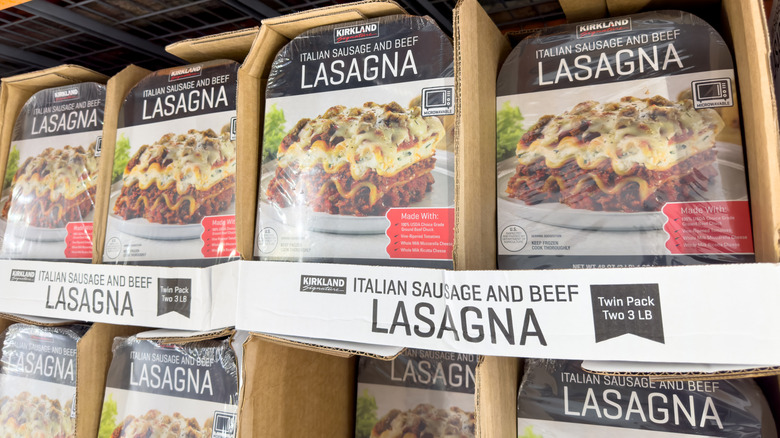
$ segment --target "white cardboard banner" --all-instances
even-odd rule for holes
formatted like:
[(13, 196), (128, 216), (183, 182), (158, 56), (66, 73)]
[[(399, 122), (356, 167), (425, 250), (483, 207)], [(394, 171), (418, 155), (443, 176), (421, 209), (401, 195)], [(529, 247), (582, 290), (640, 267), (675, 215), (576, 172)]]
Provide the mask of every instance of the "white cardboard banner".
[(241, 261), (236, 328), (272, 334), (490, 355), (583, 360), (765, 365), (780, 365), (780, 339), (780, 295), (777, 290), (780, 265), (760, 264), (551, 271), (449, 271), (426, 269), (321, 264)]
[[(0, 312), (13, 313), (46, 317), (185, 330), (209, 330), (233, 325), (235, 318), (235, 279), (232, 286), (220, 288), (219, 296), (214, 296), (212, 289), (212, 268), (173, 268), (138, 266), (93, 265), (76, 263), (0, 260)], [(224, 278), (215, 284), (220, 285), (236, 276), (223, 273)], [(220, 271), (229, 271), (229, 267), (220, 267)]]

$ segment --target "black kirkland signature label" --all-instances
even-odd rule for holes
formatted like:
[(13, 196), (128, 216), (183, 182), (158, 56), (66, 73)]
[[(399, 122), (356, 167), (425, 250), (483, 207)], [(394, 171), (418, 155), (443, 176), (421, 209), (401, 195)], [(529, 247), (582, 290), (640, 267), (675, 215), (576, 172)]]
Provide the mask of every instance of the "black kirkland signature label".
[(300, 292), (316, 292), (323, 293), (346, 294), (346, 277), (314, 276), (306, 275), (302, 275), (300, 283)]
[(11, 269), (10, 281), (27, 282), (31, 283), (35, 282), (36, 270), (31, 270)]

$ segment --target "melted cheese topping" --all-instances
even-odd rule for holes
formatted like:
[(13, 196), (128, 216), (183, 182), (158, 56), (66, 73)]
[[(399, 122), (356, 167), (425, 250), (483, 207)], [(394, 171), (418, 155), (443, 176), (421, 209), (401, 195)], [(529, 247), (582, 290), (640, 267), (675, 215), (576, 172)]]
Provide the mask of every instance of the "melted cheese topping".
[(15, 199), (33, 193), (37, 199), (47, 195), (53, 203), (62, 198), (71, 200), (95, 186), (97, 181), (98, 160), (95, 156), (95, 145), (94, 143), (86, 150), (81, 146), (76, 147), (66, 146), (62, 149), (48, 148), (38, 155), (27, 159), (16, 172), (12, 183)]
[(180, 413), (174, 413), (173, 416), (165, 415), (156, 410), (151, 410), (142, 417), (138, 418), (129, 416), (121, 427), (121, 433), (117, 436), (125, 437), (166, 438), (190, 437), (193, 438), (207, 438), (211, 437), (211, 422), (209, 420), (202, 430), (195, 418), (186, 418)]
[(142, 146), (130, 160), (124, 172), (123, 181), (124, 186), (138, 185), (143, 191), (155, 183), (161, 191), (175, 183), (178, 194), (185, 194), (193, 185), (198, 191), (207, 190), (223, 179), (235, 174), (236, 166), (236, 149), (235, 142), (231, 141), (227, 124), (219, 136), (211, 130), (201, 131), (191, 130), (186, 134), (177, 135), (170, 133), (165, 135), (158, 141), (151, 145)]
[[(544, 116), (519, 142), (516, 151), (519, 163), (527, 165), (543, 157), (549, 168), (557, 168), (573, 158), (582, 169), (593, 169), (605, 160), (609, 160), (616, 174), (625, 175), (636, 165), (655, 171), (667, 170), (676, 164), (714, 146), (717, 133), (724, 127), (724, 123), (716, 111), (709, 109), (695, 110), (691, 99), (673, 103), (659, 96), (647, 99), (624, 97), (620, 102), (602, 104), (592, 101), (582, 102), (560, 116)], [(535, 131), (538, 135), (529, 145), (527, 141)]]
[(438, 117), (421, 117), (419, 106), (404, 110), (396, 102), (382, 106), (369, 101), (362, 108), (332, 107), (324, 114), (312, 120), (303, 119), (288, 134), (279, 150), (278, 159), (282, 168), (296, 163), (303, 172), (320, 164), (327, 173), (334, 173), (348, 164), (353, 179), (360, 180), (372, 169), (380, 176), (392, 176), (409, 166), (435, 154), (437, 144), (444, 138), (445, 130)]
[[(389, 413), (375, 425), (370, 438), (425, 438), (429, 437), (446, 438), (470, 438), (475, 436), (475, 418), (474, 413), (466, 412), (457, 407), (451, 407), (449, 411), (435, 408), (432, 404), (421, 404), (411, 410), (403, 412), (394, 410)], [(386, 429), (378, 430), (377, 426), (384, 423)], [(389, 416), (393, 418), (388, 423)]]
[(44, 395), (33, 397), (27, 392), (22, 392), (13, 398), (7, 397), (0, 398), (0, 437), (47, 437), (70, 438), (75, 437), (75, 421), (70, 416), (72, 403), (70, 399), (64, 406), (57, 400), (53, 400)]

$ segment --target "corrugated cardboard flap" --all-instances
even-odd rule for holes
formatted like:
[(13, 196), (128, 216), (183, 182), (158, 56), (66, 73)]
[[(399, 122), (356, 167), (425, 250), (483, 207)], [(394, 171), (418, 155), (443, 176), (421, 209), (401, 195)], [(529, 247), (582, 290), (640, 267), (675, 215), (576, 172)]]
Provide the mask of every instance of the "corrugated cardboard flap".
[(219, 329), (206, 331), (186, 331), (158, 329), (141, 332), (135, 336), (139, 339), (145, 339), (152, 340), (164, 343), (172, 343), (183, 344), (226, 337), (230, 337), (234, 335), (236, 331), (232, 328), (227, 327)]
[(611, 362), (584, 361), (581, 366), (584, 371), (592, 374), (622, 376), (645, 376), (655, 381), (708, 380), (719, 380), (749, 378), (780, 375), (780, 367), (756, 367), (698, 364), (658, 364)]
[(265, 91), (267, 79), (274, 59), (279, 50), (293, 38), (314, 27), (348, 21), (405, 13), (402, 7), (392, 1), (383, 1), (368, 0), (360, 2), (324, 7), (264, 20), (257, 36), (239, 72), (237, 136), (237, 154), (243, 158), (237, 162), (236, 219), (237, 248), (244, 259), (253, 259), (254, 240), (255, 217), (257, 210), (257, 194), (260, 154), (265, 107)]
[[(456, 269), (496, 269), (496, 223), (495, 178), (485, 177), (495, 174), (495, 149), (496, 127), (495, 100), (498, 68), (512, 48), (476, 0), (460, 0), (454, 11), (455, 78), (456, 86), (455, 171), (456, 175), (455, 196), (456, 220), (453, 258)], [(467, 181), (479, 181), (479, 184), (463, 184)]]
[(250, 50), (259, 32), (259, 27), (252, 27), (252, 28), (206, 36), (192, 39), (183, 40), (166, 46), (166, 51), (190, 63), (202, 62), (215, 59), (230, 59), (238, 62), (242, 62)]
[(93, 228), (93, 263), (101, 263), (105, 240), (105, 236), (111, 187), (112, 172), (115, 148), (119, 113), (125, 98), (130, 89), (151, 72), (146, 69), (134, 65), (130, 65), (108, 80), (106, 91), (102, 145), (99, 167), (106, 170), (99, 172)]
[(244, 345), (244, 378), (240, 396), (239, 438), (264, 438), (308, 436), (312, 434), (323, 437), (352, 437), (354, 432), (356, 372), (355, 359), (338, 357), (283, 345), (252, 334)]
[(270, 27), (276, 32), (290, 39), (294, 38), (310, 28), (344, 22), (395, 14), (402, 14), (407, 13), (397, 2), (385, 0), (366, 0), (359, 2), (330, 6), (286, 15), (263, 20), (261, 25)]
[(607, 7), (606, 0), (558, 0), (567, 18), (570, 22), (578, 21), (582, 21), (601, 18), (607, 16)]
[(50, 318), (34, 316), (10, 314), (6, 313), (0, 313), (0, 318), (8, 319), (14, 322), (40, 326), (53, 327), (62, 326), (80, 323), (80, 321), (59, 319)]
[[(292, 336), (284, 337), (261, 333), (251, 333), (251, 335), (275, 343), (286, 346), (323, 353), (333, 356), (346, 358), (356, 356), (361, 356), (384, 360), (393, 360), (406, 349), (397, 347), (392, 347), (382, 348), (382, 346), (371, 345), (352, 343), (357, 348), (341, 348), (324, 345), (330, 342), (322, 340), (322, 344), (317, 344), (317, 340), (293, 337)], [(377, 352), (371, 352), (371, 347), (377, 347)], [(365, 346), (366, 350), (361, 350), (359, 346)], [(334, 342), (333, 344), (340, 344)]]

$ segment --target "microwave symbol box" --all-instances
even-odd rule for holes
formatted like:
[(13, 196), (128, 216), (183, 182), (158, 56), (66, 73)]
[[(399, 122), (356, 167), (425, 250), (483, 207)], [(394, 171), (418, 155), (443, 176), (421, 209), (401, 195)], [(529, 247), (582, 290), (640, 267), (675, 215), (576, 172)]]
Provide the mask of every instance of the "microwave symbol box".
[(423, 88), (421, 98), (421, 107), (423, 117), (431, 116), (454, 115), (454, 87), (450, 86), (439, 87)]
[(732, 82), (730, 78), (719, 78), (691, 82), (691, 88), (693, 101), (695, 109), (733, 106)]

